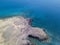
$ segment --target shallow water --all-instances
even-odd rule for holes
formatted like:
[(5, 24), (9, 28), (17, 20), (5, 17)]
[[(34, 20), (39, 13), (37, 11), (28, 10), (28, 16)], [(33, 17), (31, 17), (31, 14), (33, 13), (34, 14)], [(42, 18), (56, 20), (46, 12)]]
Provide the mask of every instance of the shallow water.
[(3, 0), (1, 1), (0, 2), (0, 18), (11, 16), (16, 15), (20, 15), (31, 18), (32, 20), (32, 26), (35, 26), (47, 29), (44, 31), (48, 31), (47, 32), (50, 38), (48, 42), (40, 42), (37, 40), (36, 39), (32, 39), (32, 41), (36, 43), (36, 45), (60, 45), (60, 5), (59, 0), (48, 0), (50, 1), (46, 0), (24, 0), (26, 1), (22, 0), (23, 1), (19, 0), (21, 1), (17, 0), (19, 1), (15, 0), (4, 0), (6, 1)]

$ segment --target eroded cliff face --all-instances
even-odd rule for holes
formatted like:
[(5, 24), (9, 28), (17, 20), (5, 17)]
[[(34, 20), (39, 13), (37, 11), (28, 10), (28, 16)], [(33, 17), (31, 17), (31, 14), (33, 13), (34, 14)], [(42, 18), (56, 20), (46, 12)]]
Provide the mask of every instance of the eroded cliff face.
[(35, 27), (33, 27), (29, 25), (30, 21), (30, 19), (27, 19), (23, 17), (19, 16), (15, 16), (15, 17), (6, 18), (4, 19), (0, 19), (0, 45), (32, 45), (30, 41), (28, 40), (28, 36), (31, 35), (35, 37), (37, 37), (41, 40), (47, 39), (47, 35), (43, 30), (43, 29)]

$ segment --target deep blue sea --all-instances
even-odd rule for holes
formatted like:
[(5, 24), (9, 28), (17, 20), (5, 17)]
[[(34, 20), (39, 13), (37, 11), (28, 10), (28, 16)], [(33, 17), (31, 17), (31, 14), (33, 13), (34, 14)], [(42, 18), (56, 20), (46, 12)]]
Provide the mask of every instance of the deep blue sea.
[(28, 18), (31, 18), (32, 20), (32, 26), (36, 26), (42, 28), (46, 29), (44, 30), (47, 31), (48, 34), (50, 38), (48, 42), (39, 42), (38, 40), (34, 39), (32, 39), (35, 44), (36, 42), (36, 45), (60, 45), (60, 0), (0, 0), (0, 18), (8, 17), (9, 16), (20, 15), (24, 16)]

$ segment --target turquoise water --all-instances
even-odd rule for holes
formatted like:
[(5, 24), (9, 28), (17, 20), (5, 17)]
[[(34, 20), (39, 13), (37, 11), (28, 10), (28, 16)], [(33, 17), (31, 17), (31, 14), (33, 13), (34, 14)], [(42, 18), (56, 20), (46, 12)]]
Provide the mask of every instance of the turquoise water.
[(16, 15), (20, 15), (31, 18), (32, 20), (32, 26), (35, 26), (47, 29), (44, 31), (48, 31), (47, 32), (50, 38), (48, 42), (39, 42), (39, 41), (35, 39), (31, 39), (34, 41), (32, 42), (36, 42), (36, 45), (60, 45), (60, 1), (58, 0), (4, 0), (0, 1), (0, 18), (11, 16)]

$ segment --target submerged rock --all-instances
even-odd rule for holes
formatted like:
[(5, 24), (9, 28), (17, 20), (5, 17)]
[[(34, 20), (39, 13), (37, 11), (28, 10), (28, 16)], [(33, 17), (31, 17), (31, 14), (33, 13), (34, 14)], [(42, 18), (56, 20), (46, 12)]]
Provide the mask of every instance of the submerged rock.
[(47, 39), (47, 35), (43, 30), (43, 29), (37, 27), (33, 27), (28, 24), (31, 22), (31, 19), (27, 18), (26, 20), (24, 17), (19, 16), (15, 16), (15, 17), (6, 18), (4, 19), (0, 19), (0, 45), (32, 45), (30, 41), (28, 39), (29, 34), (30, 35), (34, 37), (38, 37), (40, 39), (38, 40), (43, 40)]

